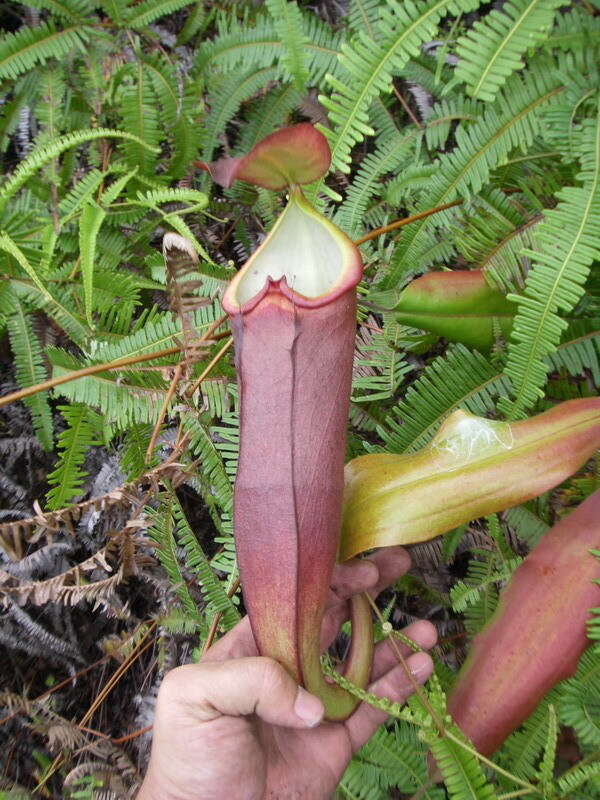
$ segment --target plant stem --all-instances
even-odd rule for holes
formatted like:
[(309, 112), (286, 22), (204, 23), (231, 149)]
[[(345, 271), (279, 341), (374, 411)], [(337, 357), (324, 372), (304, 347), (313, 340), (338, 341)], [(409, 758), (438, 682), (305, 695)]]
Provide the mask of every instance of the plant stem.
[(405, 218), (393, 222), (379, 228), (375, 229), (362, 237), (354, 241), (354, 244), (358, 246), (383, 234), (424, 218), (447, 209), (458, 205), (462, 203), (462, 198), (415, 214)]
[(157, 441), (164, 418), (168, 410), (169, 405), (175, 392), (182, 373), (182, 362), (176, 368), (168, 391), (166, 395), (161, 409), (157, 418), (145, 456), (145, 462), (147, 465), (151, 462), (153, 452)]
[[(28, 387), (0, 398), (0, 407), (32, 395), (42, 391), (46, 391), (64, 383), (101, 372), (116, 369), (170, 355), (180, 352), (182, 348), (178, 345), (158, 351), (116, 360), (102, 364), (94, 365)], [(199, 341), (204, 341), (210, 338), (211, 333), (227, 320), (225, 314), (209, 326), (205, 333), (200, 337)]]

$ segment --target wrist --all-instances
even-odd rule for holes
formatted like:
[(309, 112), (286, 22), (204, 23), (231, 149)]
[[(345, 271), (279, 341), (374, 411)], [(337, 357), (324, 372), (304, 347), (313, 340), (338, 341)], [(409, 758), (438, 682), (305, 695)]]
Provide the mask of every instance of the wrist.
[(135, 800), (197, 800), (189, 795), (183, 795), (165, 786), (163, 782), (154, 779), (149, 768)]

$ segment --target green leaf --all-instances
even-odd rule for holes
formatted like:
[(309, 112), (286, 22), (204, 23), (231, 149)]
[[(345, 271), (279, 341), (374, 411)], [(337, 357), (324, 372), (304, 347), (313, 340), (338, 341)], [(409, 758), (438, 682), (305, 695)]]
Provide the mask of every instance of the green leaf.
[(137, 4), (133, 4), (127, 9), (126, 18), (126, 23), (127, 27), (137, 30), (143, 29), (160, 17), (173, 14), (183, 8), (192, 4), (195, 0), (143, 0)]
[(584, 285), (594, 258), (600, 258), (600, 111), (599, 100), (597, 119), (584, 121), (580, 147), (583, 170), (577, 177), (583, 185), (563, 188), (558, 195), (560, 202), (556, 208), (546, 212), (544, 220), (536, 232), (537, 251), (525, 251), (533, 260), (533, 267), (529, 273), (523, 295), (508, 296), (518, 305), (504, 374), (511, 379), (513, 386), (513, 399), (501, 398), (499, 409), (513, 419), (521, 417), (543, 394), (541, 388), (545, 383), (548, 367), (544, 360), (556, 347), (568, 323), (557, 315), (559, 311), (568, 312), (573, 308), (584, 293)]
[[(435, 731), (425, 733), (424, 737), (430, 748), (433, 756), (442, 775), (450, 800), (493, 800), (496, 796), (493, 787), (488, 783), (477, 759), (457, 742), (444, 737), (439, 737)], [(456, 731), (461, 740), (465, 739), (454, 725), (452, 732)]]
[(332, 129), (322, 128), (330, 142), (332, 154), (332, 168), (348, 173), (350, 169), (350, 151), (354, 145), (374, 132), (369, 123), (368, 112), (370, 105), (379, 94), (390, 92), (392, 76), (399, 74), (411, 56), (417, 56), (422, 43), (435, 38), (440, 19), (448, 13), (458, 14), (475, 9), (479, 4), (478, 0), (463, 0), (459, 3), (454, 0), (427, 0), (423, 2), (388, 0), (382, 11), (372, 39), (363, 30), (348, 43), (343, 44), (339, 60), (342, 68), (337, 76), (329, 75), (328, 81), (333, 90), (331, 97), (319, 96), (320, 102), (326, 107), (333, 125)]
[(458, 40), (456, 50), (459, 60), (455, 73), (457, 78), (467, 83), (469, 95), (489, 102), (495, 99), (497, 92), (512, 72), (523, 67), (522, 58), (527, 51), (541, 44), (548, 34), (556, 9), (563, 4), (563, 0), (508, 0), (500, 10), (493, 10), (482, 19), (474, 24), (473, 28)]
[(85, 42), (89, 39), (90, 31), (81, 25), (75, 25), (58, 31), (51, 22), (42, 22), (38, 27), (24, 27), (17, 32), (5, 34), (0, 40), (0, 80), (7, 78), (14, 78), (39, 64), (43, 64), (50, 58), (62, 59), (74, 49), (83, 50)]
[(82, 467), (90, 447), (102, 444), (103, 419), (81, 403), (69, 406), (58, 406), (57, 410), (61, 412), (68, 426), (58, 437), (59, 460), (55, 468), (48, 476), (48, 483), (53, 487), (47, 494), (47, 510), (54, 510), (62, 508), (75, 500), (80, 493), (87, 474)]
[(304, 89), (308, 78), (308, 71), (306, 66), (305, 39), (303, 21), (297, 3), (293, 0), (266, 0), (266, 5), (273, 22), (276, 31), (281, 40), (283, 48), (283, 56), (282, 60), (297, 88)]
[(4, 208), (9, 198), (16, 194), (35, 173), (39, 169), (47, 163), (61, 155), (64, 151), (82, 144), (88, 141), (104, 138), (115, 138), (136, 141), (141, 147), (153, 152), (157, 152), (157, 148), (145, 142), (134, 134), (128, 132), (105, 128), (98, 128), (91, 130), (80, 130), (71, 132), (39, 147), (32, 151), (20, 164), (0, 189), (0, 212)]
[(87, 322), (93, 328), (92, 312), (93, 308), (93, 291), (94, 269), (96, 257), (96, 245), (98, 233), (107, 213), (106, 209), (90, 201), (84, 207), (81, 213), (79, 227), (80, 263), (83, 279), (85, 310)]
[[(50, 310), (57, 321), (71, 337), (73, 341), (83, 347), (87, 341), (89, 333), (79, 319), (74, 315), (51, 293), (26, 257), (23, 252), (7, 234), (0, 234), (0, 249), (10, 254), (30, 277), (35, 287), (41, 296), (40, 300), (35, 305), (44, 309), (47, 314)], [(25, 286), (23, 294), (27, 296), (28, 290)], [(15, 281), (13, 285), (17, 291), (17, 282)]]
[[(22, 305), (17, 298), (11, 298), (11, 312), (8, 316), (6, 322), (15, 363), (15, 372), (17, 383), (23, 388), (34, 385), (46, 380), (46, 371), (41, 347), (32, 325), (31, 320), (27, 315)], [(53, 434), (52, 417), (49, 405), (47, 392), (41, 392), (24, 399), (25, 405), (30, 409), (34, 429), (43, 448), (49, 452), (53, 446)]]

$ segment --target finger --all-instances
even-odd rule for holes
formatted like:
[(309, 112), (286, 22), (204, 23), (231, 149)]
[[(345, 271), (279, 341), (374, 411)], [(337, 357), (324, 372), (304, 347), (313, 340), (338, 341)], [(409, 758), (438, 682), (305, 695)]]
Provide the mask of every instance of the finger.
[(373, 589), (379, 580), (379, 570), (375, 561), (370, 559), (360, 559), (356, 558), (341, 564), (336, 564), (332, 575), (330, 596), (328, 605), (334, 605), (347, 599), (358, 593)]
[(168, 673), (160, 689), (156, 713), (172, 717), (174, 707), (181, 706), (200, 723), (210, 722), (221, 716), (237, 717), (255, 714), (269, 724), (294, 728), (312, 728), (322, 720), (324, 709), (320, 700), (297, 685), (281, 665), (272, 659), (263, 657), (232, 659), (218, 663), (205, 663), (186, 665)]
[(221, 662), (228, 659), (258, 656), (258, 652), (252, 632), (248, 616), (246, 616), (231, 630), (210, 647), (201, 659), (201, 663), (212, 662)]
[(406, 550), (400, 546), (381, 548), (364, 559), (354, 559), (335, 566), (332, 579), (331, 586), (334, 593), (333, 602), (345, 600), (356, 594), (367, 590), (375, 596), (407, 572), (411, 564), (410, 556)]
[[(354, 752), (363, 746), (376, 730), (388, 718), (385, 713), (365, 703), (361, 703), (357, 710), (345, 723)], [(399, 664), (370, 686), (369, 691), (379, 697), (386, 698), (393, 702), (404, 703), (414, 690), (412, 683), (403, 666)], [(405, 660), (416, 684), (422, 684), (429, 678), (433, 671), (433, 663), (429, 655), (425, 653), (415, 653)]]
[(370, 592), (371, 596), (375, 597), (385, 589), (392, 585), (411, 568), (411, 558), (409, 553), (401, 546), (380, 548), (368, 557), (375, 563), (379, 571), (379, 578), (375, 586)]
[[(388, 638), (376, 646), (371, 677), (372, 682), (377, 680), (398, 664), (398, 651), (405, 660), (413, 651), (410, 647), (397, 638)], [(437, 643), (437, 630), (429, 621), (419, 620), (400, 631), (425, 651), (430, 649)]]
[[(379, 593), (397, 580), (409, 569), (411, 563), (409, 554), (401, 547), (390, 547), (379, 549), (361, 563), (370, 562), (377, 568), (378, 576), (369, 586), (359, 587), (355, 584), (345, 581), (335, 584), (338, 591), (337, 603), (334, 599), (330, 599), (330, 605), (325, 615), (321, 638), (321, 649), (326, 649), (335, 638), (341, 624), (349, 618), (349, 609), (344, 599), (363, 591), (368, 591), (371, 597), (376, 597)], [(338, 571), (334, 576), (340, 576), (340, 571), (350, 565), (355, 568), (353, 562), (346, 562), (346, 564), (336, 566)]]
[[(335, 566), (332, 581), (332, 592), (330, 598), (330, 609), (325, 616), (322, 637), (323, 650), (333, 641), (341, 625), (349, 616), (344, 600), (367, 589), (373, 597), (396, 580), (410, 568), (410, 556), (403, 547), (387, 547), (376, 551), (367, 559), (355, 559)], [(241, 622), (209, 648), (202, 658), (202, 663), (226, 660), (230, 658), (252, 657), (259, 654), (252, 633), (249, 620), (246, 616)]]

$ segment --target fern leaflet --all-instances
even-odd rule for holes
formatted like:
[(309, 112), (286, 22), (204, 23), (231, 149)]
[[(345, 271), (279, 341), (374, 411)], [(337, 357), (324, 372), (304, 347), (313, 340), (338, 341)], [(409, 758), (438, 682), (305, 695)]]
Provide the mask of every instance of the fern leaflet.
[(144, 28), (159, 18), (168, 15), (173, 14), (186, 6), (191, 4), (194, 0), (143, 0), (139, 3), (133, 5), (127, 9), (126, 20), (127, 27), (137, 30)]
[(90, 201), (84, 206), (80, 218), (79, 232), (80, 252), (80, 265), (83, 278), (85, 313), (88, 324), (93, 327), (92, 315), (93, 301), (93, 287), (94, 267), (96, 256), (96, 245), (98, 233), (107, 213), (105, 209)]
[(89, 448), (102, 443), (103, 420), (100, 416), (82, 404), (75, 404), (71, 406), (59, 406), (58, 408), (69, 426), (58, 436), (59, 459), (58, 464), (48, 477), (48, 482), (52, 487), (47, 496), (47, 510), (54, 510), (62, 508), (75, 500), (80, 492), (87, 473), (81, 469)]
[(137, 142), (140, 146), (152, 152), (157, 152), (157, 148), (147, 143), (135, 135), (124, 131), (104, 128), (99, 128), (92, 130), (85, 130), (73, 131), (46, 144), (30, 153), (19, 165), (0, 189), (0, 212), (4, 208), (7, 200), (15, 194), (33, 176), (35, 172), (47, 163), (57, 157), (70, 148), (78, 146), (88, 141), (104, 138), (116, 138), (125, 139)]
[(353, 146), (365, 137), (375, 133), (369, 124), (368, 113), (369, 107), (378, 94), (391, 91), (391, 78), (400, 72), (411, 56), (416, 56), (422, 43), (435, 37), (438, 23), (441, 17), (449, 13), (459, 14), (475, 9), (479, 4), (478, 0), (464, 0), (459, 3), (454, 0), (428, 0), (421, 2), (390, 0), (382, 10), (374, 38), (370, 38), (362, 31), (348, 44), (343, 44), (339, 58), (343, 71), (339, 76), (328, 75), (328, 80), (333, 90), (332, 97), (320, 96), (320, 101), (327, 109), (334, 126), (332, 130), (321, 128), (331, 143), (332, 167), (346, 173), (350, 171), (350, 152)]
[[(418, 211), (452, 201), (458, 196), (469, 196), (478, 192), (488, 182), (491, 170), (496, 167), (513, 147), (523, 147), (532, 142), (540, 127), (539, 110), (554, 99), (562, 89), (561, 81), (549, 69), (549, 64), (543, 60), (537, 67), (532, 66), (524, 82), (515, 74), (495, 106), (488, 109), (476, 123), (467, 127), (459, 125), (455, 134), (457, 146), (453, 152), (440, 156), (437, 172), (432, 176), (427, 197), (419, 203)], [(436, 240), (433, 234), (451, 215), (451, 211), (445, 211), (412, 224), (403, 234), (392, 260), (389, 273), (382, 282), (382, 288), (395, 288), (402, 277), (431, 263), (431, 249)]]
[(558, 310), (570, 311), (583, 294), (585, 281), (594, 258), (600, 257), (598, 238), (600, 234), (600, 101), (597, 120), (584, 120), (581, 138), (582, 171), (578, 177), (584, 186), (564, 188), (559, 194), (560, 202), (557, 208), (546, 212), (544, 221), (537, 229), (536, 240), (541, 249), (534, 251), (524, 251), (536, 262), (527, 279), (524, 294), (508, 296), (518, 304), (519, 309), (514, 322), (505, 373), (512, 381), (514, 388), (514, 400), (502, 399), (498, 407), (512, 419), (521, 417), (543, 395), (541, 388), (544, 384), (548, 368), (544, 358), (556, 348), (567, 325), (566, 321), (558, 317)]
[(0, 80), (7, 78), (15, 78), (19, 75), (31, 69), (38, 64), (43, 64), (50, 58), (62, 59), (72, 50), (76, 48), (82, 50), (89, 37), (89, 32), (82, 25), (76, 25), (59, 31), (49, 22), (45, 22), (36, 27), (24, 28), (15, 33), (7, 33), (0, 41)]
[(308, 71), (306, 65), (304, 26), (300, 10), (294, 0), (266, 0), (266, 5), (273, 21), (276, 32), (281, 39), (283, 51), (282, 60), (291, 78), (298, 89), (303, 89), (308, 79)]
[(460, 59), (456, 69), (456, 77), (467, 83), (469, 95), (489, 102), (495, 99), (498, 89), (503, 85), (510, 74), (523, 66), (522, 57), (527, 50), (540, 44), (546, 37), (551, 26), (556, 9), (563, 4), (563, 0), (508, 0), (500, 10), (493, 10), (457, 41), (457, 54)]
[[(14, 356), (16, 380), (22, 388), (34, 385), (46, 379), (46, 374), (41, 347), (30, 320), (18, 299), (14, 297), (11, 304), (13, 313), (9, 315), (6, 322), (12, 350)], [(39, 440), (45, 450), (51, 450), (53, 445), (53, 434), (52, 417), (47, 398), (47, 392), (36, 394), (23, 400), (31, 412), (33, 426)]]

